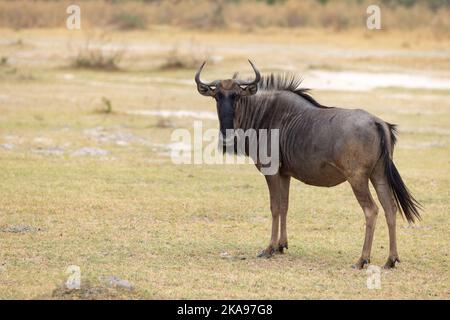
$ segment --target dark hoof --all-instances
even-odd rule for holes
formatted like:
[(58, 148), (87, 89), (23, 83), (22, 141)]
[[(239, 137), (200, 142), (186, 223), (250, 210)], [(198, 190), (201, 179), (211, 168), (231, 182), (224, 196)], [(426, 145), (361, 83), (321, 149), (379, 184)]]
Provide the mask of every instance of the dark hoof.
[(390, 269), (395, 268), (395, 263), (397, 262), (401, 262), (399, 258), (397, 257), (389, 257), (383, 268), (386, 269)]
[(267, 248), (261, 251), (257, 256), (259, 258), (269, 258), (273, 256), (273, 254), (275, 251), (272, 247), (268, 247), (270, 248)]
[(284, 249), (288, 249), (288, 245), (287, 243), (285, 244), (280, 244), (278, 247), (278, 248), (277, 252), (282, 254), (284, 253)]
[(354, 264), (353, 263), (352, 268), (360, 270), (364, 268), (365, 265), (370, 263), (370, 259), (366, 259), (360, 258), (357, 263)]

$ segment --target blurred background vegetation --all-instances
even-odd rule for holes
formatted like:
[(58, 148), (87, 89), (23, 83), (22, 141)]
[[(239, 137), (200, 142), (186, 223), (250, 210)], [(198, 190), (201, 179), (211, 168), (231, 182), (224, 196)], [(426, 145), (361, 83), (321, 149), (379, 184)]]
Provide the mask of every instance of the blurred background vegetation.
[[(154, 25), (168, 25), (194, 29), (240, 28), (244, 31), (267, 27), (292, 28), (308, 27), (315, 28), (328, 28), (334, 31), (359, 28), (365, 28), (366, 10), (368, 5), (374, 4), (374, 1), (360, 0), (305, 0), (301, 1), (287, 0), (218, 0), (214, 1), (204, 0), (108, 0), (76, 1), (82, 7), (82, 28), (108, 28), (122, 30), (147, 29)], [(448, 35), (450, 31), (450, 0), (378, 0), (381, 9), (383, 30), (405, 30), (428, 29), (437, 36)], [(23, 1), (8, 1), (0, 0), (0, 27), (17, 29), (32, 28), (51, 28), (64, 27), (67, 15), (66, 10), (71, 1)]]

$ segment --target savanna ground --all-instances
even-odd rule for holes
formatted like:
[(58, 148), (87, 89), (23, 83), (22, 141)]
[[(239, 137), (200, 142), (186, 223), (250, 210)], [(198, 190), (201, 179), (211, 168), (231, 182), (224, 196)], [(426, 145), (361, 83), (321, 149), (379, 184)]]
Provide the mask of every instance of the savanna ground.
[[(251, 58), (263, 73), (293, 70), (303, 75), (307, 84), (309, 73), (316, 70), (369, 72), (375, 74), (390, 72), (450, 79), (450, 40), (432, 38), (421, 32), (351, 31), (340, 32), (306, 29), (267, 29), (249, 33), (238, 30), (204, 32), (183, 30), (172, 27), (154, 27), (141, 31), (109, 31), (106, 39), (98, 33), (55, 29), (0, 30), (0, 39), (0, 166), (0, 299), (65, 298), (138, 298), (151, 299), (187, 298), (294, 299), (337, 298), (402, 299), (407, 298), (446, 299), (450, 297), (449, 269), (450, 111), (450, 89), (388, 87), (362, 91), (346, 90), (314, 90), (313, 95), (323, 104), (364, 109), (399, 126), (399, 142), (395, 152), (395, 162), (406, 183), (423, 206), (423, 220), (412, 227), (398, 216), (398, 239), (401, 262), (395, 269), (381, 272), (381, 290), (369, 290), (366, 286), (367, 273), (350, 268), (360, 255), (364, 233), (364, 216), (347, 182), (331, 189), (307, 186), (297, 181), (292, 182), (288, 223), (289, 251), (269, 259), (257, 259), (256, 254), (268, 244), (270, 233), (269, 197), (264, 179), (252, 165), (173, 165), (167, 150), (173, 128), (192, 128), (194, 118), (151, 116), (132, 111), (153, 110), (183, 110), (215, 112), (214, 101), (198, 95), (193, 80), (195, 69), (203, 58), (210, 58), (203, 77), (209, 79), (229, 77), (235, 70), (251, 76), (246, 59)], [(108, 56), (121, 55), (118, 71), (77, 67), (77, 55), (83, 56), (86, 40), (108, 50)], [(380, 210), (372, 254), (372, 264), (383, 265), (388, 253), (387, 226)], [(70, 265), (81, 266), (83, 288), (77, 294), (58, 289), (67, 277), (65, 270)], [(125, 279), (134, 284), (134, 289), (109, 288), (102, 279), (109, 276)], [(204, 128), (217, 128), (217, 120), (203, 119)]]

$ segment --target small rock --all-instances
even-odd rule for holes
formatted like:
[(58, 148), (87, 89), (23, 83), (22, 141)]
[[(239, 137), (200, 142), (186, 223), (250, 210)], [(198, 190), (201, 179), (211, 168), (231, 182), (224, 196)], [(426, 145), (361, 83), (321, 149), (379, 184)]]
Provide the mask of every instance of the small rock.
[(73, 157), (82, 156), (103, 156), (108, 154), (108, 151), (102, 149), (91, 147), (84, 147), (75, 151), (71, 154)]
[(33, 140), (33, 142), (38, 144), (45, 145), (51, 145), (53, 143), (52, 139), (45, 137), (35, 137)]
[(74, 79), (74, 75), (69, 73), (65, 74), (63, 76), (64, 81), (65, 80), (70, 80)]
[(8, 143), (4, 143), (6, 144), (1, 144), (0, 147), (6, 150), (10, 150), (14, 149), (15, 145), (14, 147), (14, 144)]
[(129, 290), (133, 290), (134, 289), (134, 285), (127, 280), (121, 279), (115, 276), (110, 276), (105, 279), (104, 280), (109, 287), (117, 288), (121, 288)]
[(122, 140), (116, 140), (116, 144), (120, 146), (126, 146), (130, 144), (126, 141)]
[(245, 256), (239, 255), (233, 255), (227, 252), (222, 252), (220, 255), (221, 258), (224, 259), (228, 259), (232, 260), (230, 259), (239, 260), (245, 260), (246, 258)]
[(38, 227), (37, 229), (33, 227), (26, 225), (8, 225), (10, 226), (5, 226), (0, 228), (0, 231), (8, 233), (22, 233), (39, 231), (41, 230)]
[(231, 254), (230, 254), (227, 252), (222, 252), (221, 254), (220, 252), (220, 257), (223, 258), (230, 258), (232, 257)]

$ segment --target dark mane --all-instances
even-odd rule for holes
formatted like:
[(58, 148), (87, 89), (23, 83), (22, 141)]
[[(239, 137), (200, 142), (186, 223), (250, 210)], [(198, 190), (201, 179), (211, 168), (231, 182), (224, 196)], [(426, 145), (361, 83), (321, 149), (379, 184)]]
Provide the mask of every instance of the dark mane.
[(323, 105), (316, 101), (309, 93), (310, 89), (308, 88), (300, 88), (300, 85), (303, 79), (296, 75), (291, 73), (277, 74), (276, 75), (272, 74), (263, 76), (258, 86), (258, 90), (273, 91), (289, 91), (294, 93), (300, 96), (315, 106), (319, 108), (330, 108)]

